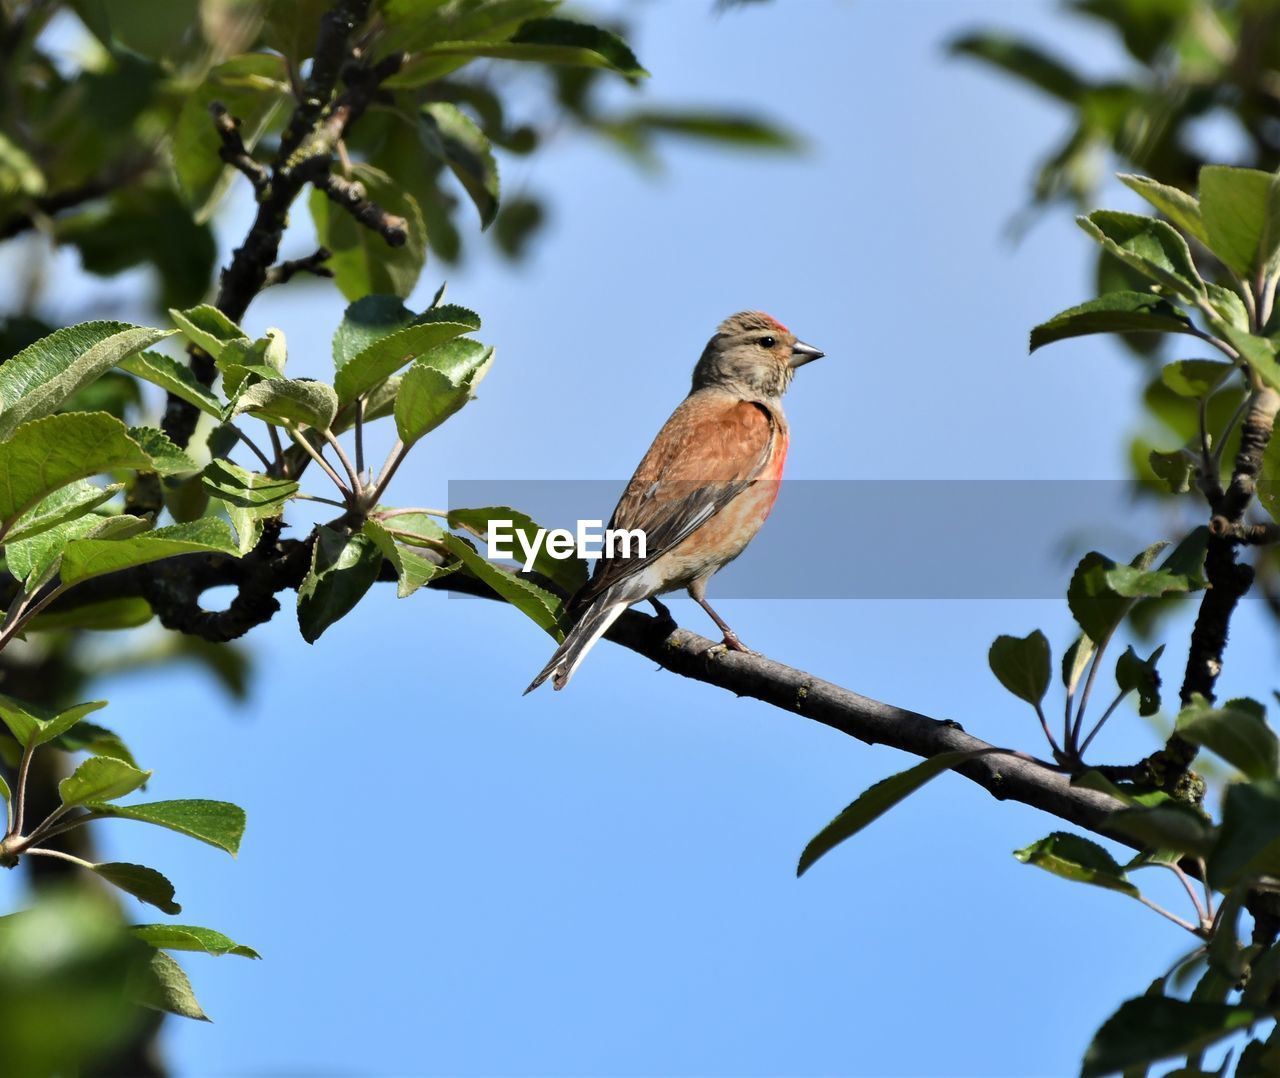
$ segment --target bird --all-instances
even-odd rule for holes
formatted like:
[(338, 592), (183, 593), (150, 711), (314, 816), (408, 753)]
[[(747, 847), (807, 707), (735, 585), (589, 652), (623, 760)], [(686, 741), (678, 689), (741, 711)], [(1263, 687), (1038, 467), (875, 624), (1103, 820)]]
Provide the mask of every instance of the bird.
[(824, 356), (824, 352), (799, 340), (783, 323), (760, 311), (742, 311), (724, 320), (707, 344), (694, 370), (690, 392), (662, 427), (626, 487), (610, 520), (609, 529), (643, 530), (646, 542), (643, 557), (600, 557), (590, 578), (566, 605), (562, 622), (567, 634), (549, 662), (524, 692), (530, 693), (550, 677), (556, 690), (564, 689), (591, 648), (629, 606), (649, 599), (661, 617), (671, 618), (657, 596), (683, 589), (703, 608), (723, 634), (723, 648), (750, 651), (705, 598), (709, 577), (740, 555), (768, 517), (776, 498), (789, 442), (789, 428), (780, 402), (798, 367)]

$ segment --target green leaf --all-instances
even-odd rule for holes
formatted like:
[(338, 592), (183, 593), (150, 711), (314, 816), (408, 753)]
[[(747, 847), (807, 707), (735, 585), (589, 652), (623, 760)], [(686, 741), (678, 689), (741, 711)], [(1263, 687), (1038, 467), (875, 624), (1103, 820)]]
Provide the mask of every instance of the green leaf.
[(1230, 764), (1250, 779), (1274, 779), (1280, 769), (1280, 742), (1266, 721), (1262, 707), (1254, 701), (1232, 700), (1220, 708), (1214, 708), (1198, 695), (1178, 716), (1174, 730), (1185, 740), (1208, 749)]
[(90, 602), (41, 612), (29, 624), (30, 631), (43, 632), (67, 629), (81, 629), (99, 631), (106, 631), (136, 628), (149, 622), (155, 613), (145, 599), (134, 596)]
[(7, 781), (2, 773), (0, 773), (0, 798), (7, 804), (11, 803), (12, 799), (11, 791)]
[(421, 107), (421, 138), (428, 152), (447, 165), (464, 188), (480, 215), (482, 229), (489, 226), (497, 215), (500, 189), (498, 170), (488, 138), (474, 122), (455, 105), (444, 102), (429, 102)]
[(238, 556), (238, 547), (226, 523), (220, 520), (208, 518), (192, 522), (169, 526), (124, 539), (77, 539), (68, 543), (62, 557), (61, 578), (64, 585), (75, 584), (93, 577), (183, 554), (208, 551)]
[(1095, 649), (1093, 641), (1086, 635), (1081, 634), (1073, 643), (1063, 657), (1062, 664), (1062, 680), (1068, 694), (1073, 695), (1081, 677), (1086, 669)]
[(96, 814), (112, 818), (129, 819), (149, 823), (184, 834), (226, 851), (234, 856), (238, 851), (245, 827), (245, 812), (239, 806), (225, 802), (195, 799), (183, 799), (128, 805), (118, 805), (94, 802), (85, 805)]
[(145, 973), (131, 978), (130, 995), (135, 1002), (152, 1009), (200, 1021), (210, 1021), (198, 1002), (186, 973), (174, 959), (162, 951), (156, 950), (149, 958)]
[(471, 340), (456, 339), (433, 349), (420, 360), (413, 364), (403, 377), (396, 398), (394, 414), (399, 435), (407, 446), (413, 444), (462, 408), (472, 397), (474, 387), (484, 378), (495, 351)]
[(1274, 273), (1280, 253), (1280, 181), (1276, 174), (1252, 169), (1210, 165), (1201, 169), (1199, 176), (1199, 199), (1209, 247), (1222, 262), (1247, 281), (1260, 272)]
[(1150, 293), (1115, 291), (1064, 311), (1031, 330), (1030, 348), (1032, 352), (1049, 343), (1073, 337), (1102, 333), (1194, 333), (1195, 327), (1183, 312), (1163, 299)]
[(130, 931), (140, 939), (156, 949), (201, 952), (215, 956), (232, 955), (253, 959), (260, 959), (261, 955), (253, 949), (237, 943), (222, 933), (205, 927), (171, 924), (130, 925)]
[(1057, 99), (1071, 103), (1078, 102), (1087, 86), (1080, 77), (1061, 62), (1039, 48), (1003, 34), (981, 32), (962, 36), (949, 43), (948, 50), (951, 54), (972, 57), (1018, 78)]
[[(426, 321), (427, 315), (410, 326), (379, 338), (363, 349), (337, 371), (335, 386), (339, 402), (344, 405), (370, 389), (409, 363), (421, 359), (429, 365), (431, 353), (438, 347), (479, 328), (479, 318)], [(485, 348), (476, 342), (466, 342), (469, 349), (485, 352)], [(461, 311), (461, 308), (446, 308), (445, 311)]]
[(1105, 849), (1096, 843), (1068, 832), (1056, 832), (1014, 853), (1017, 859), (1067, 879), (1117, 891), (1136, 898), (1140, 892), (1127, 878), (1123, 869)]
[(151, 466), (143, 471), (152, 471), (161, 476), (166, 476), (195, 473), (200, 467), (160, 429), (147, 427), (134, 427), (129, 430), (130, 436), (139, 444), (151, 459)]
[(298, 591), (298, 620), (303, 639), (313, 644), (327, 628), (350, 612), (378, 578), (383, 555), (374, 541), (361, 532), (349, 535), (328, 527), (317, 527), (310, 568)]
[(381, 522), (367, 519), (361, 530), (377, 547), (381, 554), (396, 570), (398, 582), (397, 596), (401, 598), (408, 597), (435, 577), (447, 574), (457, 568), (456, 563), (448, 566), (438, 564), (413, 551), (400, 546), (395, 542), (395, 538)]
[(376, 341), (412, 325), (417, 316), (405, 306), (399, 296), (374, 294), (362, 297), (348, 306), (333, 338), (333, 354), (335, 369), (339, 370)]
[(1243, 878), (1261, 874), (1280, 875), (1280, 782), (1273, 780), (1228, 784), (1224, 796), (1219, 839), (1210, 856), (1208, 864), (1210, 882), (1220, 890), (1228, 888)]
[(97, 321), (60, 329), (28, 346), (0, 366), (0, 439), (9, 439), (20, 424), (52, 414), (76, 392), (98, 378), (131, 354), (149, 347), (173, 332), (109, 321)]
[(1188, 450), (1184, 449), (1169, 453), (1153, 450), (1149, 453), (1148, 463), (1153, 473), (1161, 483), (1162, 488), (1172, 495), (1184, 494), (1191, 491), (1200, 462), (1196, 454)]
[(1168, 997), (1149, 995), (1126, 1001), (1101, 1027), (1086, 1051), (1081, 1078), (1096, 1078), (1170, 1058), (1190, 1055), (1267, 1017), (1267, 1013), (1220, 1003), (1190, 1002)]
[(1123, 618), (1131, 602), (1117, 593), (1109, 584), (1107, 575), (1117, 564), (1098, 552), (1094, 551), (1087, 554), (1078, 565), (1068, 587), (1068, 604), (1078, 624), (1092, 640), (1106, 640)]
[(1051, 651), (1047, 639), (1041, 631), (1035, 630), (1024, 639), (1002, 634), (991, 645), (988, 658), (991, 669), (1002, 685), (1012, 694), (1038, 708), (1051, 682)]
[(21, 745), (33, 748), (55, 739), (74, 726), (85, 716), (106, 707), (107, 701), (93, 701), (79, 704), (61, 711), (55, 711), (24, 702), (7, 695), (0, 694), (0, 718)]
[(338, 400), (334, 388), (321, 381), (282, 379), (259, 382), (245, 390), (236, 401), (229, 418), (248, 412), (276, 425), (287, 426), (304, 425), (320, 430), (328, 429), (337, 412)]
[(108, 756), (92, 756), (81, 762), (73, 774), (59, 781), (58, 790), (63, 806), (71, 807), (91, 802), (112, 801), (133, 791), (146, 783), (153, 772), (140, 770), (121, 760)]
[(154, 385), (198, 408), (205, 414), (220, 419), (224, 405), (191, 372), (191, 368), (160, 352), (137, 352), (125, 358), (117, 365), (123, 370)]
[(878, 782), (866, 790), (831, 821), (806, 845), (797, 865), (797, 877), (803, 875), (815, 862), (832, 849), (857, 833), (940, 774), (970, 760), (1001, 750), (989, 748), (980, 750), (943, 753), (929, 758), (914, 766)]
[(480, 57), (551, 64), (611, 69), (632, 81), (649, 76), (626, 44), (615, 34), (596, 27), (559, 18), (527, 19), (509, 41), (450, 41), (432, 45), (411, 57), (398, 74), (385, 81), (388, 87), (412, 88), (430, 82), (453, 67), (438, 63), (439, 59)]
[(29, 591), (52, 580), (60, 566), (62, 556), (71, 541), (84, 538), (120, 540), (147, 531), (151, 523), (147, 519), (125, 514), (114, 516), (91, 514), (64, 523), (25, 540), (8, 544), (5, 549), (5, 556), (10, 571), (24, 580), (24, 586)]
[[(540, 527), (528, 515), (506, 506), (450, 510), (447, 518), (450, 526), (462, 529), (483, 540), (487, 540), (489, 522), (494, 519), (509, 522), (513, 533), (522, 533), (531, 547)], [(572, 595), (586, 583), (589, 573), (587, 563), (576, 555), (563, 559), (552, 558), (543, 543), (535, 556), (533, 570), (559, 586), (568, 595)]]
[(1199, 359), (1187, 359), (1168, 364), (1161, 370), (1161, 380), (1171, 391), (1180, 396), (1195, 399), (1205, 398), (1214, 392), (1236, 368), (1233, 363)]
[(1130, 807), (1113, 813), (1106, 819), (1106, 831), (1119, 837), (1136, 840), (1150, 850), (1171, 851), (1197, 857), (1207, 857), (1216, 838), (1212, 822), (1188, 805), (1174, 801), (1168, 801), (1157, 805)]
[(118, 483), (101, 486), (85, 480), (78, 480), (51, 493), (18, 520), (5, 539), (6, 546), (23, 541), (60, 525), (84, 516), (122, 490), (125, 484)]
[(205, 304), (184, 311), (170, 310), (169, 314), (187, 340), (204, 350), (214, 360), (220, 360), (231, 342), (247, 342), (247, 335), (219, 309), (211, 305)]
[(224, 105), (230, 114), (241, 122), (239, 132), (247, 149), (252, 150), (277, 117), (282, 116), (291, 95), (287, 66), (283, 57), (261, 53), (249, 53), (232, 58), (209, 71), (202, 84), (185, 98), (172, 139), (173, 160), (180, 187), (198, 222), (208, 220), (235, 175), (234, 169), (223, 164), (219, 156), (221, 141), (210, 115), (210, 106), (216, 101)]
[(94, 723), (79, 721), (50, 743), (59, 749), (68, 752), (77, 752), (84, 751), (96, 756), (108, 756), (137, 767), (136, 761), (130, 751), (119, 736), (112, 731)]
[(1209, 242), (1199, 203), (1196, 198), (1178, 188), (1165, 185), (1147, 177), (1121, 173), (1118, 179), (1141, 196), (1183, 231), (1208, 246)]
[(442, 538), (443, 545), (462, 562), (463, 569), (486, 584), (505, 600), (532, 619), (535, 623), (560, 640), (562, 636), (558, 627), (562, 603), (558, 597), (530, 582), (489, 562), (473, 548), (465, 538), (446, 532)]
[(352, 166), (352, 179), (361, 183), (370, 199), (386, 212), (404, 219), (407, 235), (406, 242), (398, 247), (389, 246), (381, 236), (358, 222), (345, 210), (333, 204), (322, 191), (312, 190), (309, 204), (319, 241), (333, 253), (326, 264), (334, 273), (335, 281), (345, 297), (353, 300), (371, 293), (388, 293), (404, 298), (413, 290), (425, 261), (426, 251), (426, 230), (419, 204), (404, 188), (378, 169), (366, 164)]
[(181, 913), (181, 907), (174, 899), (174, 886), (160, 872), (145, 866), (126, 863), (100, 863), (92, 866), (92, 871), (117, 887), (144, 902), (152, 905), (171, 915)]
[(1124, 693), (1135, 691), (1139, 692), (1139, 713), (1143, 716), (1150, 716), (1159, 712), (1161, 680), (1156, 665), (1164, 649), (1164, 644), (1157, 647), (1146, 660), (1139, 659), (1131, 644), (1117, 660), (1115, 675), (1118, 687)]
[(1078, 219), (1078, 223), (1113, 255), (1132, 268), (1152, 279), (1182, 298), (1193, 302), (1207, 295), (1205, 285), (1196, 268), (1185, 239), (1167, 223), (1150, 217), (1113, 211), (1100, 210)]
[(124, 424), (106, 413), (70, 413), (43, 418), (24, 425), (5, 440), (0, 440), (0, 531), (7, 532), (19, 518), (55, 491), (78, 480), (117, 468), (145, 469), (151, 466), (150, 458), (130, 436)]
[(202, 483), (211, 494), (223, 501), (238, 537), (238, 549), (242, 555), (252, 549), (260, 534), (260, 521), (281, 516), (288, 501), (297, 494), (299, 486), (296, 480), (279, 478), (249, 471), (227, 460), (215, 459), (203, 470)]

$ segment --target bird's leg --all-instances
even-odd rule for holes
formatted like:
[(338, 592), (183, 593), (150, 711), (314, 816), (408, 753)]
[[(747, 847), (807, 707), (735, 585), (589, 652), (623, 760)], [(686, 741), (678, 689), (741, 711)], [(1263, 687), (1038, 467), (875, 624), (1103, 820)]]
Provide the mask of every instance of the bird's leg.
[(744, 645), (736, 633), (718, 614), (711, 606), (705, 596), (705, 581), (697, 581), (688, 588), (689, 595), (703, 608), (723, 634), (722, 647), (748, 654), (756, 654), (752, 650)]
[(651, 596), (648, 600), (653, 607), (658, 620), (668, 632), (673, 631), (678, 627), (677, 623), (667, 606), (663, 603), (655, 596)]

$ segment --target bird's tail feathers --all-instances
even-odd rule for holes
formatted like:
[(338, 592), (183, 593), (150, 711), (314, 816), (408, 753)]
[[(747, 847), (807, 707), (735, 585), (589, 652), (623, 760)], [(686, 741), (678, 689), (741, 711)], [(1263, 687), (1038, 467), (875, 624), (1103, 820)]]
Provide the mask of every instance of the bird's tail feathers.
[(557, 691), (564, 688), (589, 651), (630, 604), (624, 600), (614, 599), (605, 594), (584, 610), (546, 666), (525, 690), (526, 695), (538, 687), (551, 676), (553, 687)]

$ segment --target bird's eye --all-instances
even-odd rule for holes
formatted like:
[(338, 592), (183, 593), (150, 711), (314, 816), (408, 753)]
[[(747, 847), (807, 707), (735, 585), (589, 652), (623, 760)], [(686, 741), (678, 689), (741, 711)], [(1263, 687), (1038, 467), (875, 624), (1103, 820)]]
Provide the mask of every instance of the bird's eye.
[(776, 344), (775, 338), (771, 336), (766, 336), (759, 339), (758, 343), (765, 348), (773, 348)]

